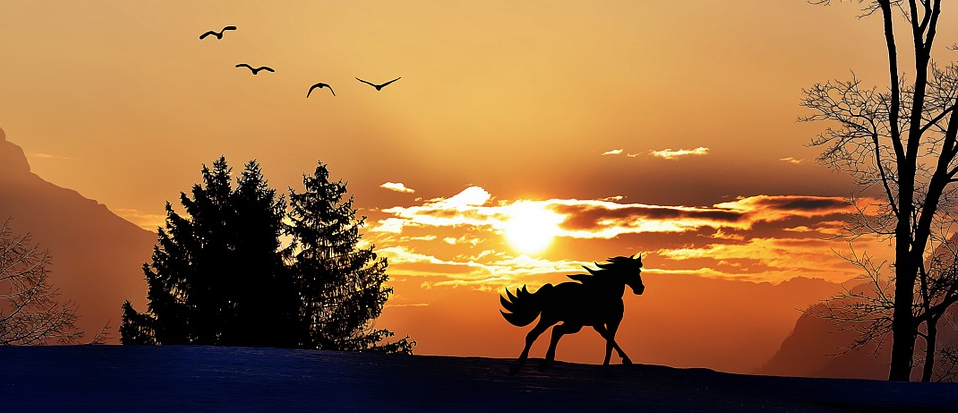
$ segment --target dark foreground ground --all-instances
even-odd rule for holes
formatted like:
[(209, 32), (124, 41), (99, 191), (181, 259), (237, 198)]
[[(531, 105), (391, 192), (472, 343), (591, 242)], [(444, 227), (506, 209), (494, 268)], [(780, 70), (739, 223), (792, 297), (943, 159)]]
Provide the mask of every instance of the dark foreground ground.
[(726, 374), (703, 369), (678, 369), (651, 365), (615, 366), (606, 371), (599, 366), (558, 363), (545, 372), (537, 370), (535, 361), (514, 378), (506, 375), (512, 360), (424, 356), (394, 356), (364, 353), (347, 353), (259, 348), (224, 348), (189, 346), (140, 347), (126, 346), (71, 346), (63, 347), (0, 347), (0, 411), (5, 412), (271, 412), (423, 412), (434, 411), (467, 412), (570, 411), (794, 412), (816, 411), (919, 412), (958, 411), (958, 384), (893, 383), (878, 381), (791, 378)]

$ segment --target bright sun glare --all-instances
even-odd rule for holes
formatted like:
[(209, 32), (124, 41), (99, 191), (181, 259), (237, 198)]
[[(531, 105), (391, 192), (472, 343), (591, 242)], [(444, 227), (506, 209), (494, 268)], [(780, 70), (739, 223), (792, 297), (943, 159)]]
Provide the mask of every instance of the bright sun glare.
[(536, 253), (540, 252), (550, 245), (553, 239), (559, 232), (559, 224), (564, 220), (563, 216), (534, 203), (528, 202), (519, 202), (510, 206), (508, 210), (509, 219), (504, 224), (504, 233), (510, 244), (518, 251), (524, 253)]

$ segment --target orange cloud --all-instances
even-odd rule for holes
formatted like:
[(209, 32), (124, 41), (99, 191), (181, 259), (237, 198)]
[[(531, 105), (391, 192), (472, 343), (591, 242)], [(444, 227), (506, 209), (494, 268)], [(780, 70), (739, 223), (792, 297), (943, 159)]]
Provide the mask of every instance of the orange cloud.
[(64, 156), (44, 153), (32, 153), (26, 156), (30, 158), (39, 159), (46, 159), (67, 160), (71, 160), (72, 158)]
[(126, 208), (110, 208), (117, 215), (131, 222), (144, 229), (152, 232), (156, 232), (158, 228), (165, 227), (166, 215), (162, 214), (147, 213), (136, 209)]
[(407, 187), (402, 183), (387, 182), (379, 186), (382, 188), (397, 192), (406, 193), (414, 193), (415, 190)]
[(690, 156), (703, 156), (708, 154), (710, 148), (703, 147), (699, 147), (694, 149), (683, 149), (677, 150), (667, 149), (656, 151), (654, 150), (649, 152), (653, 156), (669, 160), (673, 160), (679, 157)]
[[(392, 276), (421, 277), (422, 287), (463, 286), (485, 289), (517, 284), (580, 271), (584, 262), (564, 259), (568, 255), (554, 254), (563, 259), (515, 255), (508, 247), (510, 220), (517, 219), (516, 211), (538, 211), (549, 216), (555, 227), (551, 233), (560, 245), (590, 245), (585, 257), (621, 254), (623, 244), (631, 251), (649, 250), (657, 271), (675, 271), (709, 277), (735, 278), (779, 282), (799, 275), (843, 281), (854, 277), (854, 268), (833, 253), (845, 247), (844, 242), (823, 238), (839, 234), (847, 215), (857, 210), (843, 198), (799, 195), (756, 195), (708, 206), (674, 206), (616, 202), (611, 199), (490, 200), (494, 197), (482, 188), (473, 186), (449, 198), (436, 198), (411, 206), (398, 206), (378, 211), (385, 215), (372, 226), (370, 241), (381, 247), (378, 252), (389, 259)], [(634, 245), (636, 239), (645, 240)]]
[(627, 204), (604, 200), (555, 199), (537, 201), (531, 200), (503, 201), (494, 205), (485, 205), (492, 196), (481, 187), (471, 187), (448, 199), (439, 198), (428, 201), (420, 206), (387, 208), (382, 211), (394, 216), (380, 221), (371, 231), (400, 232), (404, 226), (439, 227), (473, 226), (502, 231), (520, 206), (527, 207), (532, 206), (556, 214), (557, 230), (554, 235), (560, 237), (587, 239), (602, 238), (609, 239), (625, 234), (659, 232), (685, 232), (698, 230), (702, 228), (747, 230), (759, 222), (780, 221), (796, 217), (822, 217), (852, 213), (855, 209), (843, 198), (831, 197), (787, 195), (775, 196), (759, 195), (717, 204), (711, 207), (666, 206), (633, 203)]

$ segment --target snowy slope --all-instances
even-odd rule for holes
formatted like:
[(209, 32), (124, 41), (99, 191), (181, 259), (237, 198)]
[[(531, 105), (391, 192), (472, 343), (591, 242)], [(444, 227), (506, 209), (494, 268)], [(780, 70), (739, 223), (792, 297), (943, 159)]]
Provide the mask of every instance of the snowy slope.
[(426, 356), (403, 356), (262, 348), (235, 348), (188, 346), (137, 347), (133, 346), (73, 346), (65, 347), (0, 347), (0, 411), (18, 412), (77, 411), (118, 412), (370, 412), (639, 411), (764, 412), (825, 411), (953, 411), (958, 408), (958, 384), (891, 383), (880, 381), (794, 378), (725, 374), (703, 369), (678, 369), (651, 365), (615, 366), (605, 371), (601, 366), (558, 363), (545, 372), (537, 370), (535, 361), (514, 378), (506, 374), (512, 360)]

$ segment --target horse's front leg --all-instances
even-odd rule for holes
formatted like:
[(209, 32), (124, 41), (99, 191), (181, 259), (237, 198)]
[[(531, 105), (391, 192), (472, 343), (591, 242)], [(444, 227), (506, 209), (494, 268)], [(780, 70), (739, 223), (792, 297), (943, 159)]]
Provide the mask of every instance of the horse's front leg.
[(615, 341), (614, 339), (621, 320), (618, 320), (613, 323), (609, 323), (608, 328), (609, 340), (619, 356), (621, 358), (624, 365), (631, 365), (632, 363), (630, 359), (621, 348)]
[(554, 327), (553, 330), (549, 348), (546, 354), (546, 358), (544, 362), (543, 368), (547, 367), (554, 361), (557, 344), (563, 335), (577, 333), (582, 327), (582, 325), (564, 323)]
[(616, 342), (614, 337), (618, 327), (618, 322), (609, 322), (608, 327), (601, 325), (597, 325), (593, 327), (606, 341), (606, 351), (603, 365), (605, 366), (609, 365), (611, 358), (611, 353), (612, 349), (615, 349), (617, 353), (622, 359), (623, 365), (628, 365), (632, 364), (630, 359)]

